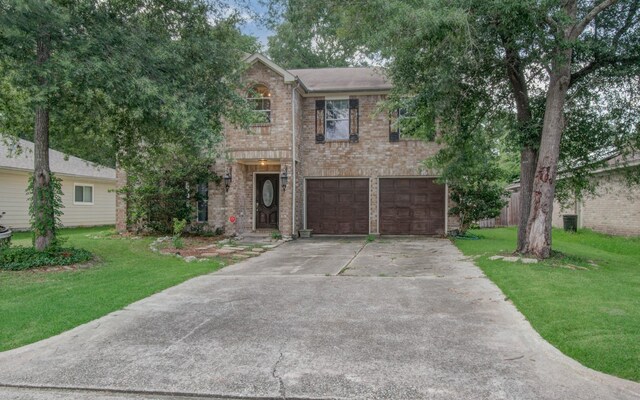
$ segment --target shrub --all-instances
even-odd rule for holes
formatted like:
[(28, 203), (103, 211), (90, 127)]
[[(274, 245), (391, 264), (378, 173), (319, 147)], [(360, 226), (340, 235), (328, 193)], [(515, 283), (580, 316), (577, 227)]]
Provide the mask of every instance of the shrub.
[(210, 169), (215, 161), (201, 155), (193, 150), (189, 151), (170, 145), (163, 147), (155, 148), (147, 154), (140, 154), (132, 164), (124, 166), (127, 172), (127, 186), (118, 191), (127, 196), (128, 208), (128, 225), (138, 232), (152, 231), (164, 234), (169, 234), (173, 232), (172, 218), (184, 219), (189, 223), (193, 220), (196, 214), (195, 207), (198, 201), (207, 199), (197, 190), (199, 184), (207, 182), (220, 182), (220, 178)]
[(52, 247), (45, 251), (38, 251), (31, 247), (25, 247), (17, 246), (7, 248), (0, 250), (0, 270), (11, 270), (15, 271), (46, 266), (59, 266), (68, 265), (85, 262), (91, 260), (93, 256), (89, 251), (82, 249), (68, 248)]
[(273, 231), (271, 234), (271, 238), (275, 240), (279, 240), (283, 238), (282, 234), (278, 231)]
[(181, 249), (183, 246), (183, 242), (181, 237), (182, 233), (186, 226), (187, 222), (185, 219), (181, 219), (173, 218), (173, 239), (172, 237), (173, 244), (176, 249)]

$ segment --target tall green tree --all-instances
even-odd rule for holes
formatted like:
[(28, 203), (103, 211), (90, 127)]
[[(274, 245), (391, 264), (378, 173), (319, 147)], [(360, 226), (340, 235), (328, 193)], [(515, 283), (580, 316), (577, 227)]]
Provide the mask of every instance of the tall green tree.
[[(53, 220), (54, 216), (40, 193), (52, 191), (48, 152), (51, 137), (62, 143), (67, 143), (67, 151), (117, 153), (121, 165), (134, 162), (140, 152), (148, 154), (168, 143), (211, 148), (221, 127), (221, 117), (226, 114), (230, 119), (243, 117), (233, 105), (242, 103), (233, 84), (241, 70), (241, 52), (244, 39), (236, 28), (234, 19), (225, 19), (221, 10), (202, 0), (0, 0), (0, 70), (4, 72), (0, 85), (12, 89), (0, 92), (0, 104), (9, 104), (16, 95), (23, 101), (19, 116), (0, 115), (0, 131), (18, 136), (26, 131), (25, 121), (31, 119), (34, 144), (34, 212), (37, 220)], [(54, 231), (50, 229), (36, 233), (35, 248), (43, 251), (53, 243)]]
[(363, 60), (358, 58), (358, 48), (340, 38), (336, 16), (321, 1), (314, 4), (308, 3), (306, 8), (286, 7), (276, 7), (270, 14), (272, 18), (267, 18), (266, 24), (276, 32), (268, 38), (268, 55), (272, 60), (285, 68), (310, 68), (333, 67), (344, 67), (363, 64)]
[[(362, 45), (359, 50), (386, 60), (395, 86), (394, 97), (415, 96), (415, 115), (423, 126), (418, 132), (432, 132), (437, 119), (444, 135), (470, 130), (484, 123), (502, 123), (507, 118), (511, 141), (520, 148), (522, 202), (517, 250), (543, 258), (551, 253), (551, 218), (559, 166), (585, 170), (596, 168), (602, 161), (594, 156), (605, 149), (623, 154), (638, 148), (637, 84), (640, 66), (640, 19), (637, 0), (409, 0), (375, 0), (364, 2), (326, 1), (322, 2), (346, 46)], [(318, 3), (307, 0), (275, 0), (298, 13), (312, 15)]]

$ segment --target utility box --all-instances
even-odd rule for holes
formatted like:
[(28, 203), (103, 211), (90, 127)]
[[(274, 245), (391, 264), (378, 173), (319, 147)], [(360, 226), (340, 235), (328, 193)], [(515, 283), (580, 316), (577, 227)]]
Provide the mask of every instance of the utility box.
[(564, 215), (563, 216), (563, 227), (565, 231), (570, 232), (577, 232), (577, 228), (578, 216), (575, 214), (566, 214)]

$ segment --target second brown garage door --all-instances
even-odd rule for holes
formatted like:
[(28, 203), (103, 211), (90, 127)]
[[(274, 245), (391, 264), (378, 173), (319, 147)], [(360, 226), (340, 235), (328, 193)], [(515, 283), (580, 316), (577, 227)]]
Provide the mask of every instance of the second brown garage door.
[(369, 179), (306, 179), (306, 186), (306, 208), (307, 228), (312, 229), (314, 234), (367, 234), (369, 230)]
[(428, 178), (385, 178), (379, 180), (379, 213), (380, 217), (379, 222), (380, 233), (400, 235), (407, 234), (425, 234), (429, 235), (444, 234), (445, 226), (445, 186), (436, 183), (434, 179)]

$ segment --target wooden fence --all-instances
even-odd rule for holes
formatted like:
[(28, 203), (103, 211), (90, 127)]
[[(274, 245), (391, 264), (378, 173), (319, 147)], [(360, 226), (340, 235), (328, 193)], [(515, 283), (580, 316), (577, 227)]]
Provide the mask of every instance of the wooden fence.
[(479, 228), (487, 228), (509, 226), (513, 226), (518, 225), (520, 210), (520, 192), (513, 192), (510, 197), (506, 206), (501, 211), (500, 215), (495, 218), (478, 221)]

